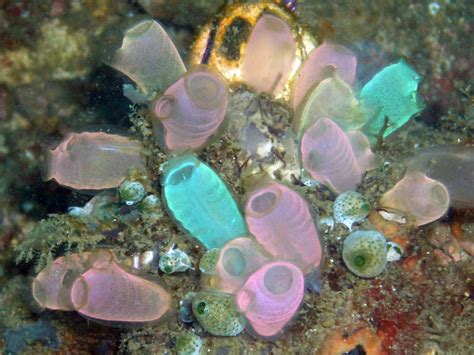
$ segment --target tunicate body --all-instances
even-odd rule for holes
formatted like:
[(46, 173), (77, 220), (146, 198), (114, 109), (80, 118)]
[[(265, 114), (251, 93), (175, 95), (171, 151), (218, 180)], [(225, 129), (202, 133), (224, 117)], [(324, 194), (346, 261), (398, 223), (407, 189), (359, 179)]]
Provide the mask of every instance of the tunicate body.
[(140, 142), (131, 140), (127, 137), (99, 132), (85, 132), (81, 133), (72, 133), (63, 140), (57, 148), (49, 152), (48, 159), (48, 172), (47, 179), (54, 179), (61, 185), (81, 190), (97, 190), (117, 187), (125, 180), (131, 169), (146, 171), (140, 153), (142, 147)]
[(237, 310), (234, 304), (233, 298), (230, 295), (222, 293), (200, 292), (194, 296), (192, 303), (192, 311), (201, 326), (208, 332), (213, 335), (220, 336), (235, 336), (239, 334), (244, 330), (245, 324), (244, 318)]
[(204, 289), (216, 290), (228, 293), (233, 293), (244, 284), (250, 275), (271, 259), (253, 239), (246, 237), (242, 237), (230, 241), (221, 249), (216, 263), (214, 275), (209, 277), (202, 275), (201, 282)]
[(326, 185), (338, 193), (350, 190), (354, 191), (367, 170), (374, 168), (376, 164), (375, 156), (370, 149), (368, 140), (361, 132), (344, 132), (338, 125), (328, 118), (321, 118), (311, 127), (304, 134), (301, 141), (301, 150), (303, 166), (310, 174), (312, 178)]
[(290, 261), (299, 266), (306, 274), (313, 267), (319, 267), (322, 260), (322, 247), (312, 214), (306, 201), (297, 193), (284, 185), (274, 182), (270, 182), (251, 192), (248, 198), (245, 209), (246, 220), (250, 231), (255, 237), (258, 243), (273, 256), (281, 260)]
[(339, 127), (345, 131), (357, 130), (365, 124), (366, 118), (361, 112), (359, 104), (354, 95), (350, 86), (337, 76), (335, 76), (324, 80), (310, 93), (305, 101), (301, 104), (301, 108), (295, 117), (294, 126), (296, 132), (299, 137), (310, 127), (316, 123), (321, 118), (327, 117), (334, 121)]
[(293, 108), (296, 110), (311, 90), (316, 88), (320, 82), (332, 76), (336, 73), (341, 79), (350, 85), (354, 82), (357, 62), (355, 55), (348, 49), (340, 45), (325, 42), (310, 53), (297, 74), (295, 80), (293, 90)]
[(177, 50), (169, 37), (160, 24), (152, 20), (145, 20), (138, 23), (125, 32), (121, 48), (116, 52), (111, 64), (115, 68), (122, 72), (132, 79), (146, 96), (151, 96), (154, 91), (163, 91), (180, 78), (185, 73), (186, 69), (182, 60)]
[(216, 272), (216, 268), (217, 262), (219, 258), (220, 253), (220, 249), (218, 248), (214, 248), (209, 250), (208, 250), (204, 253), (199, 262), (199, 269), (201, 273), (208, 275), (214, 275)]
[(395, 64), (385, 67), (370, 80), (362, 89), (360, 96), (360, 102), (362, 111), (368, 120), (363, 130), (371, 137), (377, 137), (382, 136), (386, 138), (405, 124), (416, 114), (422, 110), (424, 106), (417, 94), (417, 89), (421, 78), (406, 62), (402, 60)]
[(181, 250), (177, 248), (171, 247), (169, 251), (160, 257), (159, 263), (159, 267), (161, 271), (167, 274), (172, 274), (178, 272), (184, 272), (192, 268), (191, 262), (189, 257), (186, 253)]
[(449, 207), (450, 195), (445, 185), (438, 181), (430, 178), (418, 171), (407, 171), (404, 177), (393, 187), (382, 196), (380, 200), (381, 207), (403, 212), (410, 218), (415, 225), (419, 226), (427, 224), (438, 219), (446, 213)]
[(112, 326), (125, 327), (135, 327), (153, 323), (162, 318), (171, 306), (171, 297), (169, 293), (157, 284), (144, 279), (127, 272), (115, 262), (111, 253), (105, 250), (100, 250), (91, 254), (90, 262), (92, 266), (75, 281), (71, 289), (71, 301), (76, 311), (81, 315), (91, 320)]
[(372, 278), (378, 276), (385, 268), (387, 260), (387, 242), (383, 235), (374, 230), (359, 230), (350, 234), (344, 241), (342, 254), (344, 262), (348, 269), (356, 275), (365, 278)]
[(249, 277), (246, 283), (236, 292), (236, 301), (237, 307), (246, 317), (255, 335), (264, 338), (273, 338), (280, 334), (285, 326), (292, 320), (298, 310), (304, 295), (304, 275), (298, 267), (291, 263), (281, 261), (277, 261), (266, 264)]
[(162, 149), (174, 151), (194, 150), (203, 147), (216, 132), (222, 123), (226, 114), (228, 99), (228, 87), (221, 75), (207, 66), (201, 65), (188, 72), (180, 79), (168, 88), (164, 94), (150, 105), (155, 118), (153, 122), (155, 134)]
[(474, 145), (454, 144), (449, 145), (441, 145), (433, 146), (417, 150), (413, 158), (408, 161), (408, 171), (414, 172), (419, 171), (427, 176), (444, 184), (449, 192), (450, 200), (450, 205), (456, 208), (474, 208)]
[(144, 188), (142, 184), (137, 181), (133, 181), (125, 180), (120, 186), (118, 191), (121, 198), (125, 203), (127, 205), (132, 205), (137, 203), (141, 201), (145, 197), (146, 193)]
[(235, 200), (226, 185), (213, 169), (193, 155), (184, 155), (168, 162), (163, 168), (162, 184), (163, 188), (163, 200), (170, 214), (191, 236), (199, 241), (208, 249), (221, 247), (227, 242), (240, 236), (247, 235), (247, 228)]
[(364, 221), (371, 209), (370, 204), (364, 196), (359, 193), (352, 191), (347, 191), (337, 196), (333, 206), (333, 211), (335, 222), (343, 224), (350, 230), (352, 230), (352, 225), (355, 223), (359, 223)]
[(291, 29), (287, 23), (276, 16), (269, 14), (265, 14), (258, 20), (251, 33), (243, 60), (241, 70), (242, 80), (251, 86), (258, 92), (264, 92), (277, 95), (281, 92), (290, 74), (293, 62), (296, 56), (296, 44)]
[(199, 355), (202, 347), (203, 343), (202, 339), (197, 335), (190, 332), (186, 332), (188, 333), (179, 336), (176, 342), (176, 351), (178, 355)]

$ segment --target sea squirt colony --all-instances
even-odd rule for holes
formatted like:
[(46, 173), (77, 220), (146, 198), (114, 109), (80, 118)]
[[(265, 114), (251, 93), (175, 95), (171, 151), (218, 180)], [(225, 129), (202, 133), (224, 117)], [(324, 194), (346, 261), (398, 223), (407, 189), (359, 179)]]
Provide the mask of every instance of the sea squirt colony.
[[(124, 84), (124, 94), (137, 104), (148, 105), (157, 143), (170, 159), (161, 166), (162, 200), (169, 214), (189, 236), (207, 249), (199, 265), (203, 291), (186, 296), (190, 311), (182, 310), (187, 322), (191, 313), (204, 329), (216, 336), (237, 335), (245, 329), (256, 336), (268, 339), (277, 337), (295, 317), (302, 302), (306, 287), (319, 292), (324, 250), (316, 225), (314, 212), (304, 198), (285, 184), (265, 177), (261, 183), (248, 190), (243, 214), (232, 192), (216, 171), (196, 155), (226, 128), (224, 124), (233, 85), (247, 85), (257, 92), (283, 98), (294, 110), (292, 125), (295, 131), (287, 133), (298, 147), (303, 170), (300, 177), (309, 187), (321, 184), (339, 194), (334, 205), (334, 220), (352, 230), (354, 224), (362, 222), (370, 210), (370, 205), (363, 196), (355, 192), (366, 171), (377, 166), (369, 144), (390, 136), (424, 107), (416, 93), (420, 77), (406, 62), (402, 61), (384, 68), (357, 93), (353, 92), (357, 62), (355, 54), (343, 46), (325, 41), (314, 49), (316, 40), (306, 33), (278, 6), (268, 3), (258, 4), (239, 4), (228, 7), (214, 31), (210, 24), (197, 39), (190, 61), (193, 68), (188, 71), (168, 35), (155, 20), (141, 21), (126, 31), (121, 47), (110, 64), (133, 80), (136, 85)], [(169, 311), (171, 296), (161, 286), (129, 273), (117, 263), (111, 252), (104, 249), (60, 258), (40, 272), (33, 285), (33, 294), (40, 305), (52, 309), (74, 310), (88, 319), (117, 326), (144, 325), (159, 319)], [(140, 155), (140, 143), (120, 136), (89, 132), (69, 135), (50, 155), (49, 176), (61, 184), (78, 190), (98, 190), (117, 187), (131, 177), (131, 170), (145, 171)], [(442, 169), (434, 167), (423, 172), (410, 173), (380, 200), (382, 207), (403, 212), (419, 226), (442, 216), (448, 208), (451, 189), (436, 179)], [(388, 246), (384, 237), (379, 232), (358, 230), (344, 240), (342, 256), (349, 270), (361, 277), (376, 277), (386, 267)], [(162, 259), (160, 267), (164, 273), (182, 272), (191, 268), (189, 257), (173, 247)], [(132, 180), (118, 190), (126, 204), (141, 204), (148, 198), (158, 204), (155, 194), (147, 196)], [(245, 36), (232, 43), (226, 30), (239, 25)], [(420, 196), (415, 208), (411, 203), (414, 195)], [(232, 44), (223, 52), (223, 43)], [(212, 33), (214, 43), (210, 46), (209, 37)], [(112, 290), (123, 290), (116, 296)], [(424, 165), (413, 161), (412, 166)]]

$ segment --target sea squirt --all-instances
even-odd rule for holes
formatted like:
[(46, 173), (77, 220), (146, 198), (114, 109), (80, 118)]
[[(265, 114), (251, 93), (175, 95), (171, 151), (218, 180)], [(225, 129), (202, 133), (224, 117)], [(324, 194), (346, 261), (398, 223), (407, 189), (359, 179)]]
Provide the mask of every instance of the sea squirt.
[(117, 187), (125, 180), (131, 169), (146, 171), (140, 154), (142, 147), (140, 142), (129, 139), (128, 137), (100, 132), (84, 132), (82, 133), (71, 133), (60, 143), (56, 149), (49, 151), (47, 166), (47, 180), (54, 179), (61, 185), (80, 190), (97, 190)]
[(301, 151), (303, 166), (310, 174), (312, 178), (326, 185), (337, 192), (342, 192), (356, 189), (366, 171), (376, 167), (376, 159), (370, 148), (368, 139), (361, 133), (356, 131), (352, 132), (344, 132), (338, 125), (328, 118), (321, 118), (304, 133), (301, 142)]
[(281, 261), (277, 261), (266, 264), (249, 277), (246, 283), (236, 292), (236, 301), (238, 309), (243, 313), (249, 322), (252, 331), (258, 336), (264, 338), (273, 338), (279, 335), (285, 326), (292, 320), (299, 308), (303, 299), (305, 286), (304, 285), (304, 276), (300, 269), (292, 263)]
[(202, 147), (217, 130), (222, 123), (226, 114), (228, 99), (228, 87), (221, 75), (207, 66), (202, 65), (191, 70), (166, 90), (165, 94), (151, 104), (151, 109), (155, 118), (153, 122), (155, 134), (162, 149), (174, 151), (194, 150)]
[(296, 192), (284, 185), (274, 182), (270, 182), (250, 193), (245, 208), (245, 216), (250, 231), (261, 245), (273, 256), (281, 260), (290, 261), (307, 273), (313, 268), (318, 268), (322, 260), (322, 248), (317, 229), (307, 202)]
[(242, 235), (247, 235), (247, 229), (244, 220), (230, 191), (224, 182), (212, 168), (193, 155), (185, 155), (168, 161), (163, 167), (162, 181), (163, 191), (163, 200), (170, 214), (191, 236), (199, 241), (208, 249), (222, 247), (225, 243)]
[(344, 241), (342, 254), (344, 262), (349, 270), (358, 276), (365, 278), (371, 278), (380, 274), (385, 268), (387, 260), (387, 243), (385, 237), (375, 230), (359, 230), (350, 234)]

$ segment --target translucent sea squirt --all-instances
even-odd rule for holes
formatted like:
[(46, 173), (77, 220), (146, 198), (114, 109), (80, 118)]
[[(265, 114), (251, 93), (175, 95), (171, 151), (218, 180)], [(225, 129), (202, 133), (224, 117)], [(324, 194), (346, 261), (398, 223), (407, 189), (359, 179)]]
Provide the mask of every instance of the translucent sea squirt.
[(206, 66), (201, 65), (188, 72), (184, 76), (168, 88), (163, 96), (159, 98), (150, 105), (155, 117), (154, 126), (155, 134), (162, 149), (176, 151), (192, 150), (202, 147), (217, 130), (223, 121), (226, 114), (228, 99), (228, 86), (220, 74)]
[(231, 193), (224, 182), (213, 169), (193, 155), (184, 155), (168, 162), (163, 168), (162, 182), (164, 202), (170, 214), (191, 236), (199, 241), (208, 249), (221, 247), (229, 241), (243, 235), (247, 235), (247, 230), (245, 222)]
[(306, 201), (297, 193), (284, 185), (274, 182), (270, 182), (250, 193), (245, 208), (245, 216), (250, 231), (261, 245), (273, 256), (283, 260), (289, 261), (297, 265), (306, 273), (313, 267), (319, 267), (322, 260), (322, 247), (312, 214)]
[(385, 237), (375, 230), (359, 230), (350, 234), (344, 241), (342, 254), (344, 262), (348, 269), (359, 277), (368, 278), (374, 277), (380, 274), (385, 268), (387, 260), (387, 243)]
[(81, 190), (97, 190), (117, 187), (125, 180), (131, 169), (146, 171), (140, 153), (142, 147), (139, 141), (130, 140), (128, 137), (100, 132), (84, 132), (82, 133), (72, 133), (63, 140), (56, 149), (49, 151), (47, 166), (48, 170), (47, 180), (54, 179), (61, 185)]
[(298, 310), (304, 295), (304, 279), (303, 274), (300, 269), (291, 263), (280, 261), (266, 264), (253, 274), (249, 278), (242, 288), (237, 291), (236, 296), (236, 301), (238, 309), (245, 315), (253, 331), (257, 336), (265, 338), (271, 338), (279, 335), (283, 329), (293, 318)]
[(418, 226), (427, 224), (438, 219), (446, 213), (449, 206), (450, 197), (447, 189), (445, 185), (438, 181), (430, 178), (418, 171), (408, 171), (404, 177), (391, 189), (381, 197), (380, 204), (382, 208), (394, 209), (403, 212), (412, 219), (413, 223)]
[(172, 41), (162, 27), (156, 21), (150, 20), (146, 20), (138, 23), (126, 31), (121, 48), (116, 52), (111, 64), (111, 66), (124, 73), (134, 81), (145, 95), (150, 95), (155, 91), (163, 91), (180, 78), (185, 73), (186, 69), (182, 60)]
[(242, 80), (251, 86), (258, 92), (264, 92), (277, 95), (282, 91), (290, 74), (292, 65), (296, 55), (296, 44), (290, 26), (283, 20), (273, 15), (267, 14), (261, 17), (257, 22), (251, 33), (243, 60), (241, 70)]
[(301, 150), (303, 166), (310, 174), (312, 178), (326, 185), (337, 192), (342, 192), (356, 189), (366, 171), (376, 167), (375, 155), (371, 152), (368, 140), (361, 132), (344, 132), (338, 125), (328, 118), (321, 118), (311, 127), (304, 134), (301, 141)]

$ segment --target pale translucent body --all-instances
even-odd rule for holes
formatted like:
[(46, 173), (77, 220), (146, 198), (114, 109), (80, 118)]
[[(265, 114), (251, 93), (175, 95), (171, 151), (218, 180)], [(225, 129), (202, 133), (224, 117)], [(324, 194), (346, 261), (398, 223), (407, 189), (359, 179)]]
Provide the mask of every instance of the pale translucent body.
[(154, 91), (163, 91), (182, 76), (186, 70), (184, 64), (171, 40), (160, 24), (152, 20), (146, 20), (138, 23), (125, 32), (121, 48), (116, 52), (111, 64), (115, 68), (122, 72), (132, 79), (143, 92), (145, 94), (149, 95)]
[(300, 112), (296, 115), (296, 119), (294, 123), (295, 130), (299, 137), (311, 126), (315, 124), (320, 118), (326, 117), (331, 119), (345, 131), (357, 130), (365, 124), (366, 119), (361, 113), (358, 101), (355, 98), (350, 86), (339, 77), (335, 76), (324, 80), (310, 93), (308, 97), (302, 105)]
[(295, 79), (293, 90), (293, 108), (296, 109), (303, 101), (310, 91), (315, 88), (323, 80), (334, 75), (334, 70), (339, 77), (350, 85), (354, 82), (357, 62), (355, 55), (349, 50), (343, 46), (324, 42), (323, 44), (312, 51), (304, 62)]
[(302, 138), (301, 145), (301, 150), (303, 165), (306, 170), (311, 174), (312, 178), (326, 185), (337, 192), (342, 192), (350, 190), (355, 190), (358, 184), (360, 183), (365, 172), (375, 167), (376, 163), (374, 154), (371, 152), (367, 138), (361, 132), (344, 132), (338, 125), (328, 118), (322, 118), (306, 131)]
[(139, 155), (142, 147), (140, 142), (131, 140), (127, 137), (99, 132), (84, 132), (82, 133), (72, 133), (63, 140), (57, 148), (49, 152), (48, 159), (48, 172), (47, 179), (55, 179), (60, 185), (82, 190), (97, 190), (117, 187), (124, 181), (131, 169), (145, 171), (144, 163)]
[(304, 293), (304, 278), (303, 274), (299, 268), (292, 264), (287, 262), (277, 261), (265, 265), (249, 277), (247, 281), (242, 288), (237, 291), (236, 296), (236, 301), (237, 307), (246, 317), (256, 335), (265, 338), (271, 338), (277, 336), (295, 315), (303, 299)]
[(84, 253), (82, 256), (75, 254), (65, 257), (61, 257), (55, 260), (38, 274), (33, 281), (32, 286), (32, 293), (34, 298), (40, 306), (54, 310), (75, 310), (70, 299), (70, 290), (75, 280), (80, 277), (81, 273), (87, 269), (87, 259), (91, 253)]
[(142, 325), (158, 321), (171, 307), (171, 296), (161, 286), (131, 274), (122, 269), (113, 259), (110, 254), (104, 253), (101, 255), (97, 255), (97, 259), (89, 270), (82, 274), (82, 277), (75, 282), (71, 290), (71, 301), (78, 313), (95, 321), (114, 326), (125, 326)]
[(199, 66), (189, 72), (166, 90), (165, 95), (152, 103), (152, 110), (158, 119), (154, 121), (155, 133), (158, 137), (158, 141), (163, 149), (183, 151), (189, 149), (193, 150), (202, 147), (217, 130), (223, 121), (226, 114), (228, 99), (228, 88), (226, 83), (220, 75), (206, 66)]
[(438, 219), (444, 215), (448, 209), (450, 200), (448, 191), (445, 185), (438, 181), (430, 178), (418, 171), (408, 171), (404, 177), (391, 189), (383, 195), (380, 201), (380, 206), (401, 211), (408, 215), (413, 221), (415, 225), (419, 226), (427, 224)]
[(264, 15), (258, 21), (252, 31), (246, 49), (241, 68), (241, 72), (242, 80), (251, 86), (258, 92), (264, 92), (277, 95), (281, 92), (290, 74), (293, 62), (296, 55), (296, 44), (289, 26), (286, 22), (273, 15)]
[(234, 293), (238, 288), (242, 286), (250, 275), (269, 260), (269, 257), (264, 254), (257, 243), (252, 238), (243, 237), (229, 241), (221, 250), (216, 265), (215, 273), (212, 276), (202, 275), (202, 284), (204, 288), (218, 290), (227, 293)]
[(278, 259), (292, 262), (299, 267), (306, 273), (310, 271), (312, 267), (319, 267), (322, 259), (322, 247), (314, 221), (307, 202), (297, 193), (284, 185), (275, 182), (271, 182), (250, 193), (245, 210), (246, 220), (250, 231), (265, 250)]
[(453, 144), (451, 145), (442, 145), (430, 147), (418, 150), (408, 164), (408, 171), (419, 171), (431, 178), (439, 181), (445, 185), (449, 192), (450, 198), (450, 205), (457, 208), (474, 208), (474, 145)]

